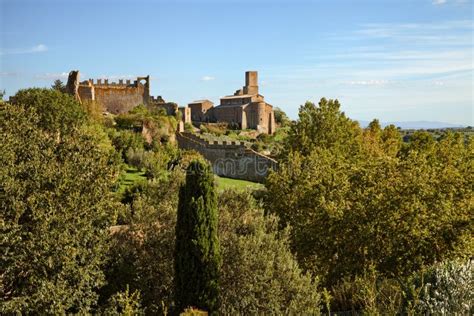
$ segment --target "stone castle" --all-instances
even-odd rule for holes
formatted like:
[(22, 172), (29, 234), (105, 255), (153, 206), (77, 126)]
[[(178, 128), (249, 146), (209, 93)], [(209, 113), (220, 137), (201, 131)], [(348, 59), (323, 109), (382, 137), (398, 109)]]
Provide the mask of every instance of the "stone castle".
[(94, 101), (101, 105), (104, 111), (114, 114), (126, 113), (138, 105), (142, 104), (148, 106), (155, 104), (161, 104), (165, 105), (167, 103), (159, 96), (156, 98), (150, 95), (150, 76), (142, 77), (138, 77), (133, 82), (129, 79), (125, 80), (121, 79), (117, 82), (111, 82), (107, 79), (98, 79), (94, 81), (94, 79), (90, 79), (80, 82), (80, 75), (79, 71), (71, 71), (69, 74), (66, 89), (67, 92), (73, 95), (81, 102)]
[(101, 105), (104, 111), (114, 114), (126, 113), (138, 105), (142, 104), (149, 107), (164, 107), (168, 115), (174, 115), (177, 111), (181, 112), (182, 121), (186, 123), (195, 123), (206, 122), (213, 123), (224, 122), (242, 129), (254, 129), (262, 133), (272, 134), (275, 130), (275, 124), (273, 107), (264, 101), (264, 97), (259, 94), (258, 81), (258, 73), (254, 71), (246, 71), (245, 86), (237, 91), (232, 95), (221, 98), (220, 105), (215, 107), (211, 101), (207, 100), (194, 101), (187, 107), (179, 107), (174, 103), (166, 103), (161, 96), (156, 97), (150, 96), (150, 76), (140, 77), (133, 81), (120, 79), (118, 83), (100, 79), (90, 79), (80, 82), (80, 71), (70, 71), (65, 90), (81, 102), (93, 101)]

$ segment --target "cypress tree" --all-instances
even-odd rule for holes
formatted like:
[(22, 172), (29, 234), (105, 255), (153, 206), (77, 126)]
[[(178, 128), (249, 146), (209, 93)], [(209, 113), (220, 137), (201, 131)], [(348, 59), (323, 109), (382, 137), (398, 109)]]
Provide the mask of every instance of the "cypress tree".
[(180, 191), (177, 217), (176, 232), (175, 265), (175, 294), (176, 312), (178, 313), (191, 306), (207, 311), (211, 314), (215, 314), (218, 309), (218, 283), (220, 260), (218, 233), (218, 219), (217, 202), (214, 187), (214, 178), (210, 166), (205, 161), (193, 160), (187, 169), (186, 180)]

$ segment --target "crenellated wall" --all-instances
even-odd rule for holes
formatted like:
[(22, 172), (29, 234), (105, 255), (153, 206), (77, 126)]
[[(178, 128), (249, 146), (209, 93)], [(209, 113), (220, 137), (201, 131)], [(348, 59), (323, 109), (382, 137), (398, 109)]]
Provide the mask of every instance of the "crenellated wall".
[(124, 113), (129, 111), (136, 106), (140, 104), (149, 105), (150, 102), (155, 103), (161, 102), (162, 98), (150, 98), (150, 76), (138, 77), (133, 82), (129, 79), (121, 79), (116, 82), (111, 82), (107, 79), (91, 79), (79, 82), (80, 75), (79, 71), (70, 71), (66, 90), (82, 102), (87, 101), (96, 101), (106, 111), (115, 114)]
[(258, 182), (263, 182), (268, 174), (270, 169), (276, 169), (278, 164), (276, 160), (266, 156), (246, 147), (243, 142), (233, 142), (219, 141), (209, 142), (192, 133), (182, 132), (177, 134), (177, 140), (180, 149), (189, 149), (194, 150), (202, 154), (205, 158), (211, 162), (214, 173), (220, 176), (251, 181)]
[[(145, 97), (145, 88), (143, 85), (131, 86), (115, 84), (112, 84), (105, 85), (94, 85), (95, 95), (95, 100), (102, 105), (104, 109), (109, 112), (115, 114), (128, 112), (136, 106), (140, 104), (146, 104), (149, 102)], [(81, 100), (85, 99), (81, 95)]]

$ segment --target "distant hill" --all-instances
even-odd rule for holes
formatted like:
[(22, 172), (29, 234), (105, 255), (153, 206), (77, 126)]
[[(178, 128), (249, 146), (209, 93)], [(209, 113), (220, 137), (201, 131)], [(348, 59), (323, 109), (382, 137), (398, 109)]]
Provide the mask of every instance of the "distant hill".
[[(392, 122), (381, 122), (380, 124), (384, 127), (392, 124), (403, 129), (431, 129), (452, 128), (458, 128), (467, 127), (462, 125), (443, 122), (431, 121), (394, 121)], [(358, 120), (362, 127), (366, 127), (371, 122), (367, 121)]]

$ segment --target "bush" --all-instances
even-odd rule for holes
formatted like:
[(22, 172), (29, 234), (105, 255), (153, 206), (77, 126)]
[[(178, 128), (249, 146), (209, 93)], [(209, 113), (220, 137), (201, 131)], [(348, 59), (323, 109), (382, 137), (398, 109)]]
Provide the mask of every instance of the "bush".
[(188, 122), (184, 124), (184, 127), (185, 131), (189, 132), (193, 132), (194, 130), (193, 125), (190, 123)]
[(425, 271), (417, 273), (411, 280), (408, 286), (405, 287), (405, 311), (409, 312), (411, 311), (417, 314), (440, 315), (472, 315), (474, 312), (474, 259), (469, 259), (466, 261), (449, 261), (433, 266)]
[(140, 291), (135, 291), (132, 293), (130, 293), (128, 286), (124, 292), (119, 292), (113, 295), (109, 300), (107, 308), (103, 312), (102, 314), (108, 316), (122, 315), (129, 316), (133, 316), (144, 315), (144, 312), (141, 307), (140, 298)]
[(207, 129), (206, 125), (202, 124), (199, 126), (200, 131), (202, 134), (207, 133), (209, 132), (208, 127)]
[(126, 157), (125, 162), (130, 165), (140, 170), (144, 167), (144, 158), (146, 154), (146, 153), (143, 148), (138, 148), (136, 149), (129, 147), (126, 153)]
[(132, 131), (126, 130), (120, 130), (108, 129), (108, 133), (110, 140), (111, 138), (112, 143), (116, 150), (122, 157), (126, 162), (127, 158), (127, 153), (130, 148), (135, 151), (140, 150), (144, 148), (145, 141), (141, 134)]
[(317, 287), (317, 283), (310, 274), (303, 274), (289, 248), (289, 230), (279, 232), (277, 220), (274, 216), (264, 216), (263, 211), (256, 203), (249, 192), (240, 192), (229, 190), (222, 193), (219, 198), (220, 212), (220, 234), (223, 259), (221, 282), (221, 306), (220, 313), (225, 314), (238, 314), (242, 315), (251, 314), (285, 314), (294, 315), (298, 314), (313, 315), (319, 314), (320, 296)]

